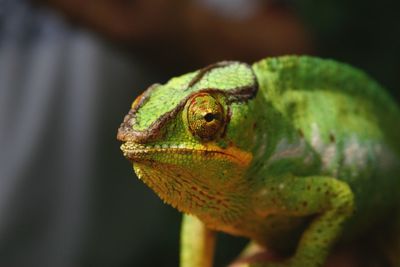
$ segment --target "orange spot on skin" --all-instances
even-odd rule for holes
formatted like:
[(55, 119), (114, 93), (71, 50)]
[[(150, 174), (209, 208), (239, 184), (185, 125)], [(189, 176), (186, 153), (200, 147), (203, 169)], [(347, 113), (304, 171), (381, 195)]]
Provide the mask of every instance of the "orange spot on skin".
[(214, 200), (215, 198), (210, 195), (204, 193), (204, 192), (200, 190), (199, 193), (210, 200)]
[(143, 93), (139, 95), (133, 102), (131, 106), (132, 109), (136, 108), (138, 104), (139, 104), (141, 99), (142, 99), (144, 93)]

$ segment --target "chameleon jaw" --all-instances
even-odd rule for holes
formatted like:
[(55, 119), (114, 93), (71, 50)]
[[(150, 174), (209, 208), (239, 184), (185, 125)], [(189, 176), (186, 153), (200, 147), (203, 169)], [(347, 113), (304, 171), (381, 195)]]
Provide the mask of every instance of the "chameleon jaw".
[(233, 146), (224, 149), (214, 145), (210, 145), (210, 144), (195, 148), (192, 146), (188, 146), (184, 144), (170, 145), (166, 144), (160, 145), (144, 145), (132, 142), (126, 142), (120, 146), (126, 158), (134, 162), (157, 161), (152, 157), (158, 154), (169, 155), (167, 154), (184, 155), (192, 155), (205, 158), (221, 158), (235, 163), (242, 166), (248, 166), (252, 159), (252, 154), (248, 152), (239, 149)]
[[(221, 229), (219, 221), (228, 226), (238, 220), (245, 209), (240, 200), (248, 196), (247, 187), (242, 178), (252, 159), (252, 153), (241, 150), (233, 145), (223, 149), (212, 143), (188, 143), (155, 145), (151, 144), (139, 144), (132, 141), (127, 141), (121, 147), (125, 157), (131, 161), (137, 177), (156, 193), (163, 201), (183, 212), (194, 214), (200, 218), (212, 229)], [(233, 188), (234, 195), (229, 192), (228, 188)]]

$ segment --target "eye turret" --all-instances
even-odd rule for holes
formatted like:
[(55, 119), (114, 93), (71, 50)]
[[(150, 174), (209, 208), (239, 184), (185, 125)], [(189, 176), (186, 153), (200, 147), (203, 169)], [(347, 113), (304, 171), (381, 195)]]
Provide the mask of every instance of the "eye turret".
[(216, 138), (223, 129), (225, 125), (225, 114), (224, 110), (222, 106), (218, 100), (212, 96), (208, 94), (198, 94), (189, 99), (189, 103), (187, 113), (187, 119), (191, 133), (196, 136), (204, 140), (210, 140)]

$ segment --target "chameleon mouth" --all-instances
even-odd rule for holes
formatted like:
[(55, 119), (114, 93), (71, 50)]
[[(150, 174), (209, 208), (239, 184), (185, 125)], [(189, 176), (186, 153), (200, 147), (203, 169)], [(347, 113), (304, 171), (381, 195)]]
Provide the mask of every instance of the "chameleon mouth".
[(121, 149), (125, 157), (134, 162), (139, 162), (154, 161), (152, 155), (163, 154), (188, 155), (197, 155), (203, 158), (218, 158), (228, 160), (236, 163), (243, 166), (247, 166), (251, 162), (252, 154), (248, 152), (243, 151), (235, 147), (230, 147), (223, 149), (215, 145), (211, 145), (203, 146), (199, 148), (195, 148), (187, 146), (183, 144), (173, 145), (174, 144), (166, 145), (168, 144), (160, 145), (144, 145), (131, 142), (126, 142), (121, 145)]

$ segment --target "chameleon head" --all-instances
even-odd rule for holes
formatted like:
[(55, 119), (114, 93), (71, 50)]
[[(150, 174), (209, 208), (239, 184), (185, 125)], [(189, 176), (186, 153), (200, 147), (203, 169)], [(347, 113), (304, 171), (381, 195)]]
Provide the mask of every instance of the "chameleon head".
[(164, 85), (155, 84), (149, 88), (133, 102), (132, 107), (118, 131), (118, 139), (124, 142), (121, 148), (125, 157), (132, 161), (136, 174), (166, 202), (184, 212), (194, 214), (209, 221), (216, 216), (224, 216), (224, 220), (229, 221), (239, 212), (249, 184), (244, 175), (252, 160), (253, 133), (255, 120), (253, 103), (258, 87), (253, 71), (247, 64), (236, 62), (222, 62), (207, 67), (201, 70), (172, 79)]

